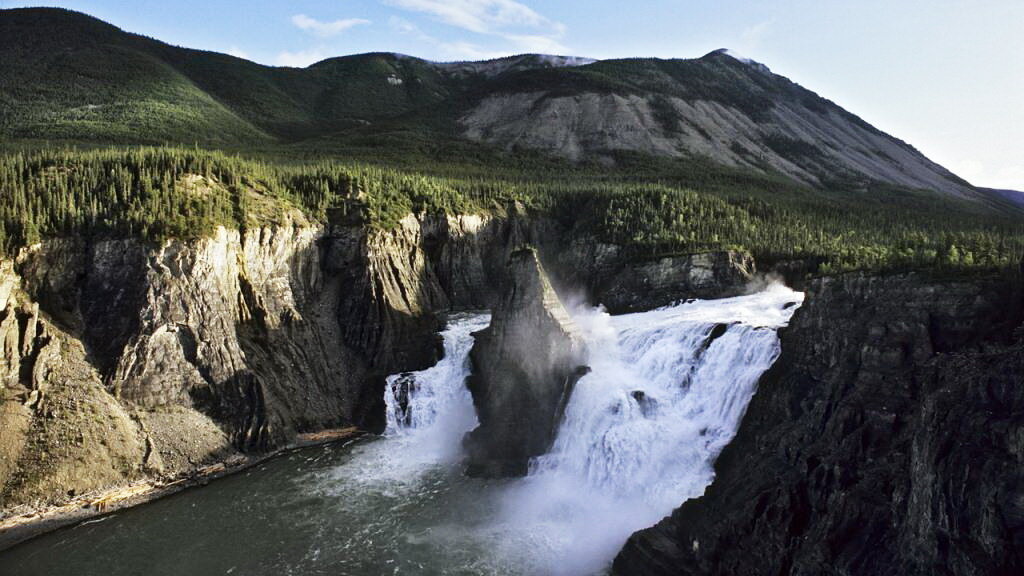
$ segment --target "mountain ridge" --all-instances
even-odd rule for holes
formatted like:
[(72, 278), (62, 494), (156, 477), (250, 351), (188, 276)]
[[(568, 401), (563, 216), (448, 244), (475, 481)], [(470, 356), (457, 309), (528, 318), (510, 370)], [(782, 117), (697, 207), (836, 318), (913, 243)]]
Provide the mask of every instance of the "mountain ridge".
[(317, 147), (345, 149), (343, 143), (369, 134), (376, 137), (396, 131), (423, 135), (433, 141), (473, 142), (511, 153), (525, 149), (572, 161), (591, 160), (612, 164), (619, 153), (636, 153), (678, 161), (704, 161), (761, 174), (778, 174), (809, 187), (863, 193), (882, 183), (912, 190), (927, 189), (945, 196), (1006, 205), (1005, 199), (979, 190), (929, 159), (907, 143), (881, 131), (845, 109), (759, 64), (722, 49), (694, 59), (635, 58), (607, 60), (528, 54), (477, 62), (438, 63), (386, 51), (329, 58), (304, 68), (273, 67), (214, 52), (179, 47), (128, 32), (90, 16), (61, 8), (0, 9), (0, 59), (8, 70), (0, 76), (0, 134), (14, 140), (79, 140), (124, 143), (201, 143), (215, 146), (315, 142)]

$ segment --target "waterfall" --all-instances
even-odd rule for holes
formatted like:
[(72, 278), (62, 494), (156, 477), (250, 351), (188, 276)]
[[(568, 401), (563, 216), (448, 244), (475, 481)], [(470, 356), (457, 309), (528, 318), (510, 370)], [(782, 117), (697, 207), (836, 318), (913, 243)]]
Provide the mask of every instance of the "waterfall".
[(425, 530), (422, 542), (450, 551), (487, 550), (473, 561), (483, 573), (556, 574), (592, 574), (602, 572), (631, 533), (654, 524), (684, 501), (700, 495), (712, 480), (714, 459), (734, 436), (761, 374), (770, 367), (780, 352), (777, 329), (787, 323), (804, 296), (778, 285), (756, 294), (712, 301), (695, 301), (644, 313), (611, 316), (600, 310), (577, 310), (572, 314), (587, 338), (591, 371), (576, 384), (550, 453), (533, 460), (527, 478), (488, 483), (462, 478), (458, 466), (462, 436), (477, 424), (471, 397), (465, 386), (473, 332), (488, 326), (488, 315), (454, 315), (444, 333), (445, 358), (431, 369), (387, 378), (388, 429), (385, 441), (372, 451), (381, 462), (360, 461), (369, 483), (384, 484), (389, 492), (432, 495), (438, 487), (415, 479), (446, 466), (464, 501), (444, 524)]
[(577, 383), (551, 451), (533, 462), (529, 476), (509, 490), (504, 499), (502, 522), (525, 536), (539, 573), (582, 574), (602, 570), (633, 531), (652, 525), (687, 499), (699, 496), (713, 479), (714, 458), (734, 436), (761, 374), (772, 365), (780, 351), (776, 329), (786, 324), (804, 296), (780, 285), (755, 295), (711, 301), (697, 301), (648, 312), (613, 317), (597, 310), (574, 314), (587, 336), (592, 371)]
[(472, 333), (487, 328), (491, 315), (484, 313), (462, 313), (452, 315), (443, 333), (444, 357), (435, 365), (425, 370), (388, 376), (385, 397), (387, 412), (387, 435), (414, 447), (423, 457), (436, 457), (439, 461), (458, 457), (463, 435), (474, 427), (477, 422), (470, 393), (465, 386), (465, 379), (470, 374), (469, 353), (473, 344)]
[[(688, 498), (698, 496), (713, 479), (713, 460), (734, 435), (759, 378), (780, 353), (776, 329), (786, 324), (803, 295), (775, 286), (757, 294), (713, 301), (696, 301), (649, 312), (612, 317), (598, 310), (580, 310), (573, 313), (587, 340), (592, 371), (577, 383), (549, 454), (534, 460), (526, 478), (499, 480), (468, 478), (461, 471), (462, 436), (477, 424), (472, 399), (465, 385), (474, 333), (490, 324), (487, 314), (454, 314), (443, 333), (445, 357), (430, 369), (388, 377), (386, 395), (388, 427), (383, 437), (289, 453), (226, 481), (106, 518), (104, 522), (57, 533), (5, 556), (3, 567), (31, 574), (109, 573), (109, 562), (82, 566), (81, 558), (107, 558), (126, 549), (139, 552), (113, 569), (118, 575), (158, 570), (193, 573), (296, 574), (344, 574), (587, 575), (603, 573), (632, 532), (652, 525)], [(171, 526), (183, 536), (183, 546), (168, 548), (160, 538)]]

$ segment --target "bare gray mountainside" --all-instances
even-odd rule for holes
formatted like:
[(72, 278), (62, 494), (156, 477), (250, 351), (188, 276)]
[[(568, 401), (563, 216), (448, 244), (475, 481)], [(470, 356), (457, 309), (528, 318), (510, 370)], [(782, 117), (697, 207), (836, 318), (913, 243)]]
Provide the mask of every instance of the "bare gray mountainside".
[(475, 342), (470, 355), (474, 371), (467, 381), (480, 423), (465, 439), (468, 463), (467, 473), (476, 476), (495, 477), (525, 475), (530, 458), (543, 454), (549, 449), (576, 380), (586, 372), (584, 343), (581, 334), (552, 287), (534, 249), (525, 247), (512, 253), (508, 261), (509, 281), (493, 312), (491, 326), (474, 334)]
[(812, 281), (805, 302), (781, 334), (782, 356), (762, 378), (737, 435), (716, 462), (716, 478), (702, 497), (689, 501), (652, 528), (634, 533), (614, 562), (616, 575), (832, 574), (854, 575), (1019, 574), (1024, 568), (1024, 481), (1021, 474), (1024, 451), (1024, 391), (1019, 384), (1024, 362), (1021, 322), (1023, 301), (1020, 277), (971, 282), (906, 275), (876, 277), (854, 274)]
[[(562, 81), (549, 90), (521, 90), (510, 84), (507, 89), (488, 95), (458, 120), (464, 137), (512, 149), (517, 147), (541, 150), (574, 160), (597, 157), (615, 152), (631, 152), (677, 158), (701, 158), (732, 167), (779, 173), (813, 186), (866, 186), (872, 180), (914, 189), (928, 189), (966, 198), (978, 198), (978, 191), (910, 146), (880, 131), (827, 100), (771, 72), (765, 66), (717, 51), (696, 60), (674, 61), (636, 60), (630, 71), (630, 87), (593, 89), (583, 83), (569, 90)], [(622, 69), (632, 61), (623, 61)]]

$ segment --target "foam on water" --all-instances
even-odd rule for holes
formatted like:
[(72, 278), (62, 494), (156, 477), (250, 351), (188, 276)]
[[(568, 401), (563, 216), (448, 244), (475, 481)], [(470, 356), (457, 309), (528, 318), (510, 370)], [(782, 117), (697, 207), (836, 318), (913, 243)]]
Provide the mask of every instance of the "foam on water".
[[(775, 329), (785, 324), (803, 296), (778, 286), (750, 296), (683, 304), (645, 313), (612, 317), (597, 310), (578, 310), (573, 316), (588, 338), (590, 373), (578, 382), (550, 453), (534, 461), (527, 478), (488, 481), (464, 477), (460, 460), (462, 437), (477, 424), (471, 397), (464, 385), (473, 332), (488, 326), (487, 314), (454, 315), (443, 333), (446, 357), (433, 368), (387, 379), (388, 431), (382, 438), (365, 438), (347, 445), (310, 448), (273, 459), (241, 474), (73, 529), (51, 534), (4, 553), (0, 563), (12, 573), (53, 576), (127, 576), (131, 574), (347, 574), (355, 576), (390, 574), (530, 575), (602, 573), (632, 531), (652, 525), (686, 499), (699, 495), (713, 478), (713, 460), (734, 435), (759, 378), (780, 352)], [(167, 546), (167, 534), (173, 534), (176, 546)]]

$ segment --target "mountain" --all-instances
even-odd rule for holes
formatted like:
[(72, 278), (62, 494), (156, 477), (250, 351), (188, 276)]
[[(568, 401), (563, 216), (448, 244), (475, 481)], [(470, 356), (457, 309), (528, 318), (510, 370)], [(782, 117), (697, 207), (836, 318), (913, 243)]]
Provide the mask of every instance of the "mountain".
[(1024, 192), (1015, 190), (1001, 189), (978, 188), (982, 191), (993, 197), (1001, 198), (1009, 202), (1013, 205), (1024, 208)]
[(613, 164), (625, 154), (712, 163), (756, 173), (778, 175), (815, 188), (859, 192), (872, 189), (879, 183), (906, 189), (928, 189), (953, 198), (993, 199), (927, 158), (910, 145), (880, 131), (835, 104), (756, 63), (720, 50), (692, 60), (629, 59), (600, 61), (545, 55), (524, 55), (484, 62), (436, 63), (398, 54), (374, 53), (328, 59), (303, 69), (269, 67), (226, 55), (172, 46), (124, 31), (89, 16), (67, 10), (38, 8), (0, 10), (0, 135), (14, 139), (63, 139), (126, 143), (190, 143), (240, 145), (313, 142), (318, 149), (339, 150), (368, 138), (377, 144), (388, 135), (446, 143), (475, 142), (506, 151), (532, 150), (574, 161), (585, 160)]

